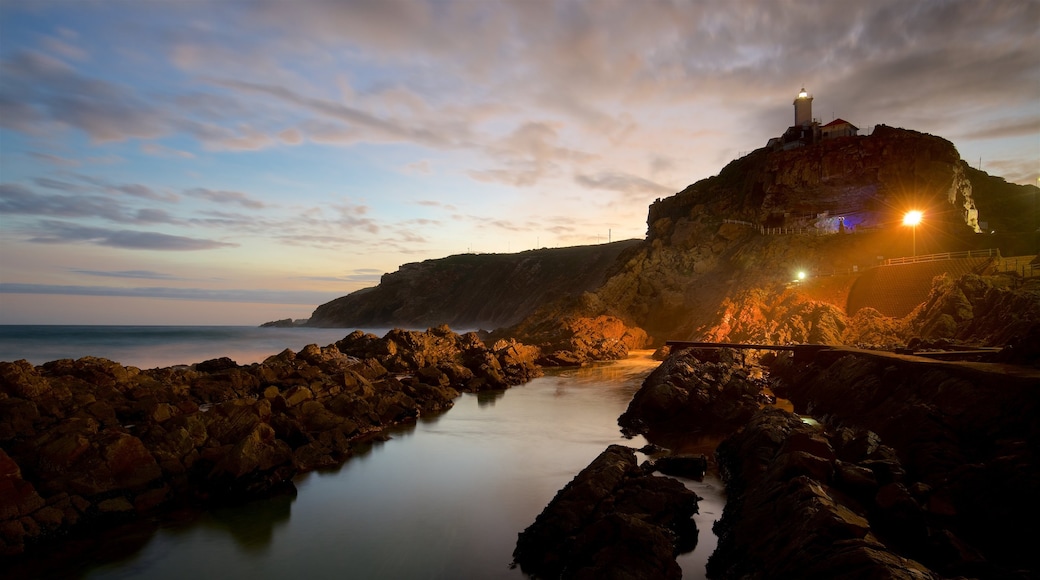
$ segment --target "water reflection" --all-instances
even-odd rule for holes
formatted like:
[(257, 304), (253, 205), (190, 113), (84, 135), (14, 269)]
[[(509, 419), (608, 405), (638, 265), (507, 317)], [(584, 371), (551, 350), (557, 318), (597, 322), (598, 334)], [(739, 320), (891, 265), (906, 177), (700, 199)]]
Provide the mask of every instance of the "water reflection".
[[(642, 437), (624, 440), (616, 422), (644, 377), (657, 365), (646, 352), (620, 363), (553, 371), (524, 385), (502, 391), (461, 395), (450, 411), (389, 432), (389, 440), (373, 440), (358, 446), (353, 457), (338, 469), (307, 474), (296, 481), (299, 495), (218, 510), (174, 523), (163, 522), (133, 551), (85, 572), (89, 578), (291, 577), (410, 578), (524, 578), (519, 569), (509, 569), (517, 534), (529, 525), (560, 489), (612, 442), (638, 448), (647, 443)], [(722, 507), (717, 493), (701, 506), (699, 543), (695, 551), (682, 557), (687, 578), (703, 578), (703, 564), (716, 542), (709, 528)], [(722, 488), (715, 479), (707, 476), (703, 482), (685, 482), (703, 498)]]
[(202, 524), (215, 530), (227, 532), (241, 550), (246, 554), (259, 555), (266, 553), (275, 535), (275, 530), (283, 527), (290, 521), (291, 507), (297, 495), (293, 493), (251, 503), (246, 510), (241, 507), (225, 507), (212, 510), (207, 518), (203, 518)]
[(497, 400), (503, 397), (507, 391), (505, 390), (498, 389), (494, 390), (488, 390), (479, 392), (476, 394), (478, 406), (483, 407), (490, 406), (494, 406)]

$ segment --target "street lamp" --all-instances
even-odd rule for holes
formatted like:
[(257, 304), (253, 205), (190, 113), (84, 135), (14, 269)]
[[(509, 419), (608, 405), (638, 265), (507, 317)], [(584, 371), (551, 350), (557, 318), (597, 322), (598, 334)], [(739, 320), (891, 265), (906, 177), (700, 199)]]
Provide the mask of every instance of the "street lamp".
[(916, 257), (916, 226), (921, 222), (923, 215), (921, 211), (915, 210), (905, 213), (903, 220), (903, 225), (911, 226), (913, 231), (913, 256)]

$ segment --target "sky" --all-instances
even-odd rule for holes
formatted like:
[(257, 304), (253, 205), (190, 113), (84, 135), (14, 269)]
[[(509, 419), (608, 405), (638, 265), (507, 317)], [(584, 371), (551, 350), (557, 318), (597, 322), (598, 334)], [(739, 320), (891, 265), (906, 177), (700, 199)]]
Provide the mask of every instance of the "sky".
[(644, 238), (648, 204), (718, 172), (726, 163), (758, 148), (793, 124), (793, 99), (803, 87), (814, 96), (813, 115), (825, 123), (841, 117), (867, 133), (879, 123), (949, 138), (969, 164), (1017, 183), (1040, 184), (1040, 0), (847, 0), (667, 0), (510, 1), (480, 0), (323, 1), (315, 0), (0, 0), (0, 324), (182, 324), (255, 325), (270, 320), (307, 318), (317, 305), (377, 282), (403, 264), (468, 252), (497, 253)]

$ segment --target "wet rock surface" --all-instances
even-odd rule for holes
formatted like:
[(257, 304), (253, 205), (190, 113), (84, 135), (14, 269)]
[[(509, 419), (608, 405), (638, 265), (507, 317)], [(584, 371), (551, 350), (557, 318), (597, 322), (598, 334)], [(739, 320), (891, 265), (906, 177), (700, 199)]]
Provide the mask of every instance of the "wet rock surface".
[(525, 573), (538, 578), (570, 578), (607, 579), (642, 578), (679, 579), (683, 574), (675, 560), (676, 553), (691, 550), (696, 543), (697, 529), (691, 517), (697, 510), (698, 497), (676, 480), (652, 475), (653, 467), (638, 465), (634, 449), (612, 444), (559, 492), (531, 526), (519, 534), (513, 562)]
[(653, 439), (657, 436), (697, 432), (727, 433), (746, 423), (766, 399), (764, 389), (767, 385), (761, 369), (755, 362), (756, 354), (730, 349), (683, 349), (673, 353), (653, 372), (649, 375), (617, 422), (627, 436), (643, 434)]
[(726, 511), (714, 528), (719, 538), (718, 548), (708, 561), (708, 575), (713, 578), (940, 578), (946, 576), (930, 571), (925, 565), (890, 548), (880, 530), (921, 515), (919, 506), (903, 482), (896, 451), (872, 441), (872, 433), (846, 434), (847, 438), (835, 442), (820, 428), (805, 424), (796, 416), (772, 407), (758, 413), (745, 428), (719, 446), (717, 453), (728, 496)]
[[(840, 347), (819, 350), (808, 361), (782, 354), (748, 358), (726, 349), (711, 355), (693, 350), (676, 351), (647, 379), (618, 423), (663, 446), (681, 436), (730, 430), (714, 455), (728, 495), (724, 515), (713, 528), (720, 540), (706, 571), (711, 578), (1030, 578), (1037, 572), (1030, 533), (1040, 509), (1035, 491), (1040, 488), (1038, 413), (1040, 409), (1040, 374), (1032, 367), (1002, 363), (959, 363)], [(767, 389), (788, 400), (799, 415), (765, 403)], [(1029, 333), (1014, 347), (1025, 353), (1030, 347)]]
[(355, 332), (336, 345), (310, 345), (297, 352), (286, 350), (257, 364), (242, 366), (225, 357), (192, 365), (143, 370), (100, 358), (65, 359), (34, 366), (25, 361), (0, 362), (0, 556), (13, 556), (32, 546), (58, 540), (73, 530), (122, 521), (180, 505), (234, 503), (294, 490), (291, 478), (302, 472), (338, 465), (352, 454), (356, 445), (379, 435), (389, 427), (449, 409), (460, 392), (499, 389), (527, 381), (540, 372), (533, 362), (534, 349), (507, 340), (487, 348), (474, 334), (458, 336), (445, 326), (422, 332), (394, 331), (382, 338)]

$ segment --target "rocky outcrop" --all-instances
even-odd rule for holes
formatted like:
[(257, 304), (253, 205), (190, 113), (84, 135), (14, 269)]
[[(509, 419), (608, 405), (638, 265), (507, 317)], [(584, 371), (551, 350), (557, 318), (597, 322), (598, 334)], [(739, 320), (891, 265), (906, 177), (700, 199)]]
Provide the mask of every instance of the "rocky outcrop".
[[(729, 431), (714, 455), (728, 495), (723, 517), (714, 525), (719, 545), (707, 564), (709, 578), (1029, 578), (1036, 574), (1029, 533), (1038, 512), (1035, 491), (1040, 483), (1039, 443), (1035, 417), (1040, 410), (1040, 374), (1034, 368), (1007, 364), (1028, 358), (1036, 347), (1038, 326), (1000, 352), (1004, 363), (959, 363), (842, 347), (814, 349), (814, 354), (740, 354), (732, 349), (675, 351), (646, 381), (619, 422), (630, 433), (642, 433), (658, 444)], [(784, 398), (799, 414), (769, 404), (769, 390)]]
[(928, 340), (950, 339), (962, 342), (989, 345), (1005, 345), (1013, 338), (1028, 334), (1032, 328), (1040, 324), (1040, 277), (1024, 280), (1009, 276), (981, 276), (969, 274), (958, 278), (940, 277), (935, 280), (927, 301), (907, 317), (908, 334)]
[(290, 328), (304, 326), (307, 321), (303, 320), (297, 321), (290, 318), (266, 322), (261, 324), (260, 327), (265, 328)]
[(492, 329), (517, 323), (542, 305), (599, 287), (621, 255), (640, 244), (640, 240), (627, 240), (601, 245), (531, 250), (514, 254), (466, 254), (402, 265), (397, 272), (383, 275), (378, 286), (358, 291), (317, 307), (310, 317), (309, 326), (360, 328), (393, 326), (406, 327), (423, 327), (440, 324), (462, 327)]
[(763, 389), (767, 386), (760, 368), (752, 362), (756, 357), (748, 352), (729, 349), (706, 350), (684, 349), (671, 355), (646, 378), (618, 421), (625, 436), (646, 435), (653, 441), (677, 433), (726, 434), (746, 423), (762, 404), (769, 401)]
[(955, 278), (943, 275), (935, 277), (926, 300), (902, 319), (887, 317), (870, 308), (862, 308), (851, 317), (832, 304), (810, 299), (796, 289), (788, 287), (759, 288), (742, 292), (732, 298), (724, 298), (715, 315), (715, 322), (703, 328), (703, 336), (707, 341), (773, 344), (807, 343), (856, 346), (893, 349), (914, 339), (951, 341), (982, 346), (1002, 346), (1014, 337), (1027, 334), (1030, 328), (1040, 323), (1040, 278), (1023, 279), (1001, 274), (989, 276), (968, 274)]
[(538, 348), (511, 340), (499, 339), (488, 349), (476, 333), (455, 334), (445, 324), (424, 333), (397, 329), (391, 331), (381, 338), (357, 330), (335, 344), (340, 351), (355, 357), (374, 359), (391, 372), (402, 373), (418, 373), (427, 379), (440, 383), (457, 385), (462, 390), (473, 392), (489, 389), (500, 389), (523, 383), (542, 374), (535, 360), (541, 355)]
[(1040, 462), (1036, 452), (1040, 445), (1035, 419), (1040, 409), (1040, 373), (1023, 367), (989, 364), (923, 361), (919, 358), (867, 353), (851, 355), (840, 351), (820, 352), (809, 365), (794, 365), (783, 372), (778, 391), (788, 397), (801, 412), (810, 413), (831, 428), (869, 430), (897, 451), (901, 472), (891, 480), (899, 489), (879, 490), (875, 501), (896, 501), (904, 512), (879, 519), (879, 528), (901, 553), (908, 554), (944, 576), (997, 577), (1028, 577), (1015, 570), (1032, 570), (1036, 564), (1026, 556), (1032, 549), (1031, 541), (1019, 531), (1032, 527), (1039, 507), (1034, 493), (1040, 483)]
[[(916, 580), (948, 577), (934, 572), (921, 563), (894, 550), (882, 539), (903, 524), (919, 519), (922, 511), (907, 486), (895, 451), (879, 443), (876, 434), (846, 430), (831, 438), (823, 429), (803, 423), (797, 416), (772, 407), (760, 411), (740, 432), (722, 443), (716, 453), (727, 490), (727, 507), (714, 529), (719, 539), (717, 549), (709, 558), (707, 572), (711, 578), (883, 578)], [(958, 546), (955, 538), (938, 537), (934, 540), (953, 552)]]
[(187, 366), (142, 370), (99, 358), (55, 361), (34, 367), (25, 361), (0, 362), (0, 555), (18, 554), (29, 545), (55, 540), (74, 528), (123, 520), (182, 503), (238, 502), (293, 489), (291, 478), (301, 472), (339, 465), (360, 441), (379, 436), (387, 427), (448, 410), (459, 392), (501, 388), (526, 381), (540, 371), (533, 363), (535, 349), (510, 341), (488, 348), (473, 334), (459, 336), (444, 326), (424, 332), (393, 331), (383, 339), (356, 333), (327, 348), (310, 345), (297, 352), (286, 350), (257, 364), (242, 366), (225, 357)]
[(631, 350), (644, 348), (652, 341), (641, 328), (630, 326), (617, 317), (607, 315), (585, 316), (581, 312), (565, 314), (559, 305), (548, 305), (518, 325), (501, 329), (491, 333), (491, 337), (511, 337), (526, 344), (537, 346), (540, 352), (537, 363), (543, 366), (577, 366), (594, 361), (617, 360), (625, 358)]
[(695, 547), (697, 530), (691, 517), (697, 510), (698, 497), (677, 480), (651, 475), (653, 467), (639, 467), (633, 449), (612, 444), (562, 489), (528, 528), (519, 534), (513, 561), (526, 574), (541, 578), (583, 578), (610, 579), (643, 578), (677, 579), (682, 577), (682, 572), (675, 560), (676, 554)]

